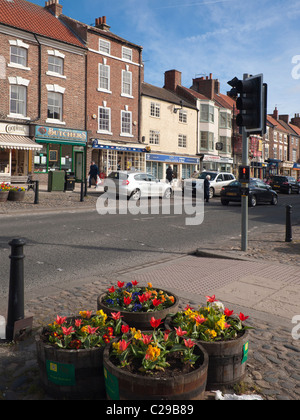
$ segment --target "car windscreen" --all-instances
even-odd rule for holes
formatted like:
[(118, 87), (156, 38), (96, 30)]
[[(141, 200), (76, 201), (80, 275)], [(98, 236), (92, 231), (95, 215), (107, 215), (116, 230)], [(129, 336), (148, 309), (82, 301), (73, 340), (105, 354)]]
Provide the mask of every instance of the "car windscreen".
[(211, 179), (211, 181), (215, 180), (215, 178), (216, 178), (218, 174), (216, 173), (206, 172), (201, 173), (198, 177), (198, 179), (205, 179), (207, 175), (210, 175)]
[(107, 178), (114, 180), (124, 180), (128, 178), (128, 174), (127, 174), (123, 172), (120, 172), (114, 171), (110, 173)]
[(287, 177), (281, 176), (274, 176), (273, 178), (273, 182), (277, 182), (282, 183), (280, 182), (285, 182), (287, 181)]

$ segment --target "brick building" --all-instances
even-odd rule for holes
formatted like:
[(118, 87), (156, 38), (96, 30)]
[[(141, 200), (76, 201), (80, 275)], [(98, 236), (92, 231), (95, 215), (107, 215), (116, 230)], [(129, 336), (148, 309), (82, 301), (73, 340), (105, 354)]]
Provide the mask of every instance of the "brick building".
[(51, 0), (41, 7), (23, 0), (0, 0), (0, 90), (1, 94), (0, 111), (0, 178), (9, 181), (11, 177), (32, 174), (43, 182), (47, 182), (49, 171), (58, 170), (75, 171), (78, 179), (83, 177), (87, 136), (85, 129), (86, 121), (85, 84), (81, 82), (86, 79), (86, 46), (60, 19), (62, 7), (57, 0)]
[(95, 19), (95, 26), (87, 25), (67, 17), (63, 17), (64, 22), (83, 39), (88, 49), (87, 58), (87, 117), (88, 143), (87, 162), (94, 160), (98, 166), (102, 175), (108, 175), (112, 170), (133, 168), (145, 170), (145, 148), (142, 144), (140, 129), (140, 106), (141, 84), (143, 80), (142, 48), (119, 37), (111, 32), (105, 16)]

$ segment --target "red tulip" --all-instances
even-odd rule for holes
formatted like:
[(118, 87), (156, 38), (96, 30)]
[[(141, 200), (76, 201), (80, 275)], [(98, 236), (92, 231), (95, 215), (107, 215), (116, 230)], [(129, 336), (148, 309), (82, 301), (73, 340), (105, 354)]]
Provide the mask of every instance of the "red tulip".
[(61, 317), (57, 315), (56, 322), (56, 324), (61, 326), (63, 324), (66, 322), (67, 317)]
[(129, 297), (124, 297), (124, 303), (125, 305), (129, 305), (132, 301), (133, 300)]
[(129, 330), (129, 326), (127, 325), (122, 325), (121, 330), (123, 334), (129, 333), (128, 332)]
[(109, 293), (114, 293), (116, 289), (115, 289), (113, 285), (112, 287), (108, 289)]
[(194, 347), (196, 343), (190, 339), (186, 340), (185, 338), (184, 341), (185, 345), (187, 348), (191, 348)]
[(225, 308), (224, 312), (225, 316), (229, 317), (234, 313), (233, 309), (231, 312), (228, 308)]
[(207, 300), (207, 302), (213, 303), (219, 301), (217, 300), (216, 299), (214, 294), (212, 297), (208, 296), (206, 296)]
[(97, 334), (96, 333), (99, 328), (100, 327), (93, 328), (89, 326), (87, 326), (87, 330), (88, 334), (95, 335), (93, 334)]
[(138, 283), (135, 279), (133, 282), (132, 280), (132, 285), (135, 286), (139, 283), (139, 281)]
[(127, 348), (129, 346), (130, 342), (127, 343), (125, 340), (120, 340), (118, 344), (119, 344), (119, 348), (121, 352), (124, 352)]
[(68, 328), (62, 327), (62, 331), (65, 336), (68, 336), (75, 332), (73, 329), (72, 325), (71, 327)]
[(162, 323), (161, 319), (155, 319), (153, 316), (150, 321), (150, 323), (153, 329), (154, 328), (158, 328), (158, 326)]
[(180, 328), (182, 327), (175, 328), (177, 327), (174, 327), (176, 331), (176, 333), (179, 337), (183, 337), (182, 336), (187, 334), (187, 331), (184, 331)]
[(202, 324), (207, 321), (207, 319), (202, 317), (198, 315), (198, 316), (194, 318), (197, 324)]
[(75, 321), (75, 325), (78, 329), (81, 325), (82, 323), (82, 320), (78, 319), (76, 319)]
[(122, 317), (124, 316), (121, 316), (121, 312), (117, 312), (117, 313), (112, 312), (111, 315), (113, 319), (113, 320), (117, 321), (118, 320)]
[(242, 322), (248, 319), (249, 317), (250, 316), (246, 316), (242, 313), (240, 313), (239, 318)]
[(152, 339), (152, 335), (146, 335), (142, 334), (142, 338), (143, 342), (145, 345), (149, 345), (151, 343)]
[(117, 284), (119, 288), (122, 288), (123, 287), (125, 283), (123, 282), (118, 281)]
[(158, 298), (157, 300), (156, 298), (152, 300), (153, 306), (155, 306), (155, 307), (160, 305), (162, 303)]

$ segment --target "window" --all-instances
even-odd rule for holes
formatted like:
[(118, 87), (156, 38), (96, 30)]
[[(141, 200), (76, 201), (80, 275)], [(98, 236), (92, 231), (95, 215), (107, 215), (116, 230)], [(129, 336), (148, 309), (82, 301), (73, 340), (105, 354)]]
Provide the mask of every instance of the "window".
[(61, 93), (53, 92), (48, 92), (48, 118), (57, 120), (62, 121), (62, 112), (63, 96)]
[(150, 109), (150, 116), (160, 118), (160, 104), (158, 103), (151, 102)]
[(16, 114), (22, 116), (26, 116), (27, 112), (27, 87), (18, 85), (11, 85), (10, 88), (10, 114)]
[(10, 53), (10, 62), (14, 64), (17, 64), (24, 67), (27, 67), (27, 49), (22, 47), (15, 46), (11, 46)]
[(179, 110), (179, 122), (183, 123), (187, 123), (187, 112), (183, 110)]
[(178, 139), (178, 147), (186, 148), (187, 146), (187, 136), (182, 134), (179, 134)]
[(132, 50), (128, 48), (124, 47), (122, 47), (122, 57), (125, 61), (126, 60), (132, 61)]
[(160, 132), (155, 130), (150, 130), (149, 141), (149, 143), (155, 145), (159, 145), (160, 143)]
[(132, 96), (132, 74), (130, 71), (126, 70), (122, 70), (122, 94), (128, 96)]
[(65, 74), (64, 73), (64, 62), (63, 58), (52, 55), (49, 55), (48, 58), (48, 71), (51, 72), (61, 75)]
[(103, 132), (107, 132), (110, 133), (111, 131), (111, 109), (109, 108), (103, 107), (99, 107), (99, 131)]
[(224, 144), (223, 145), (223, 147), (220, 153), (231, 153), (231, 139), (230, 137), (220, 136), (220, 143)]
[(110, 42), (102, 39), (100, 39), (99, 42), (99, 51), (107, 54), (110, 54)]
[(132, 113), (128, 111), (121, 111), (121, 134), (130, 135), (132, 134)]
[(231, 119), (231, 115), (229, 113), (225, 112), (220, 112), (220, 119), (219, 124), (220, 128), (231, 128), (232, 124)]
[(200, 117), (201, 121), (206, 122), (214, 122), (214, 107), (210, 105), (206, 104), (201, 104), (201, 112)]
[(214, 133), (208, 132), (203, 132), (202, 130), (200, 140), (201, 138), (201, 149), (206, 150), (214, 150)]
[(110, 91), (110, 66), (103, 64), (99, 64), (99, 89), (101, 90)]

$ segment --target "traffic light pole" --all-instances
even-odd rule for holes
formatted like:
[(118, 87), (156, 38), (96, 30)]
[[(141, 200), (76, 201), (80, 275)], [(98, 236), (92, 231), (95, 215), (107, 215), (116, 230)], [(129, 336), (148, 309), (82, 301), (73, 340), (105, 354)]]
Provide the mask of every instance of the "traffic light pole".
[[(247, 251), (248, 249), (248, 196), (244, 195), (242, 195), (242, 233), (241, 238), (242, 236), (241, 247), (242, 251)], [(242, 147), (243, 145), (242, 154), (242, 165), (244, 166), (248, 166), (249, 155), (248, 136), (245, 127), (243, 127), (242, 130), (243, 135), (242, 140)], [(242, 188), (246, 188), (250, 186), (247, 184), (242, 184)]]

